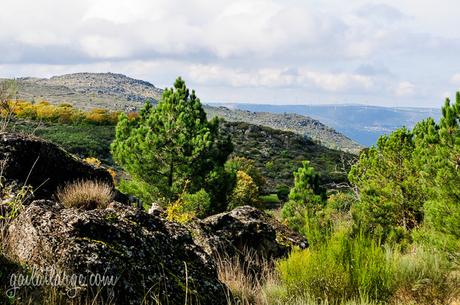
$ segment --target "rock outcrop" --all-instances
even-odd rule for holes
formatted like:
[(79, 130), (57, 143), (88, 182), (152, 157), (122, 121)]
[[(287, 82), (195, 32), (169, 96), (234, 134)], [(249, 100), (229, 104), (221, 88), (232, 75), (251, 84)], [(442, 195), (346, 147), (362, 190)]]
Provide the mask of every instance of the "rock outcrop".
[(268, 259), (279, 258), (287, 255), (292, 247), (306, 248), (308, 245), (307, 240), (299, 234), (291, 230), (269, 215), (251, 206), (242, 206), (231, 211), (211, 216), (193, 224), (192, 229), (195, 242), (201, 246), (207, 253), (213, 256), (227, 255), (232, 256), (243, 254), (248, 252), (262, 258)]
[[(19, 216), (11, 222), (5, 243), (8, 256), (17, 262), (43, 271), (52, 267), (59, 273), (83, 275), (86, 279), (94, 274), (118, 278), (114, 287), (106, 287), (108, 297), (112, 291), (116, 304), (141, 304), (144, 298), (157, 298), (163, 304), (184, 304), (187, 297), (187, 304), (226, 304), (225, 286), (218, 280), (215, 263), (201, 248), (194, 243), (188, 231), (180, 225), (169, 222), (161, 218), (115, 202), (105, 209), (84, 211), (71, 208), (66, 210), (60, 204), (50, 201), (41, 200), (33, 202), (23, 210)], [(94, 287), (82, 285), (83, 292)], [(66, 287), (72, 289), (76, 287)]]
[(0, 162), (4, 162), (2, 176), (8, 180), (13, 180), (33, 187), (35, 198), (39, 199), (48, 198), (53, 195), (58, 187), (70, 182), (77, 180), (96, 180), (113, 185), (112, 178), (108, 172), (102, 168), (97, 168), (81, 161), (76, 157), (63, 150), (54, 144), (35, 137), (9, 133), (0, 133)]

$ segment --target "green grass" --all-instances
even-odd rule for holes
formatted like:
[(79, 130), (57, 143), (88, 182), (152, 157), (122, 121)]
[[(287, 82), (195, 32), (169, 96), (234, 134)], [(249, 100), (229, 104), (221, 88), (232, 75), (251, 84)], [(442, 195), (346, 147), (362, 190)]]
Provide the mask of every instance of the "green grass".
[(261, 206), (263, 209), (270, 210), (276, 209), (281, 207), (282, 206), (282, 202), (279, 199), (277, 195), (278, 194), (269, 194), (267, 195), (263, 195), (259, 197), (260, 203), (261, 201)]
[(268, 195), (264, 195), (259, 197), (263, 204), (279, 204), (281, 203), (279, 199), (278, 198), (277, 194), (270, 194)]

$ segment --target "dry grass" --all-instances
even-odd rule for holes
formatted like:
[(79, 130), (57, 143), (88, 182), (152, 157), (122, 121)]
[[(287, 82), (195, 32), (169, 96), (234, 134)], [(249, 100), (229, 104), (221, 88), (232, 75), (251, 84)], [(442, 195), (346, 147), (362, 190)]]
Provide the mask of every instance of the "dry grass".
[(106, 183), (95, 181), (78, 181), (67, 185), (63, 188), (58, 190), (56, 197), (66, 208), (80, 208), (88, 210), (95, 209), (104, 209), (114, 199), (114, 193), (112, 187)]
[(264, 288), (267, 283), (274, 282), (276, 277), (272, 263), (259, 257), (255, 253), (248, 251), (244, 251), (243, 255), (234, 257), (222, 256), (216, 258), (218, 274), (219, 279), (228, 287), (229, 291), (228, 303), (242, 305), (258, 305), (267, 304), (264, 292)]

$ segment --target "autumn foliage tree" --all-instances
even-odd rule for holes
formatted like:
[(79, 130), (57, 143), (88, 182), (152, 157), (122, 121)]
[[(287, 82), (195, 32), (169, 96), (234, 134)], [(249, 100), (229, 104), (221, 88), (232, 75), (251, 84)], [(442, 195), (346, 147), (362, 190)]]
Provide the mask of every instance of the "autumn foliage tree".
[(259, 189), (257, 185), (254, 181), (252, 177), (243, 171), (239, 170), (236, 174), (236, 183), (230, 195), (228, 209), (233, 209), (239, 206), (247, 205), (256, 206), (259, 204)]

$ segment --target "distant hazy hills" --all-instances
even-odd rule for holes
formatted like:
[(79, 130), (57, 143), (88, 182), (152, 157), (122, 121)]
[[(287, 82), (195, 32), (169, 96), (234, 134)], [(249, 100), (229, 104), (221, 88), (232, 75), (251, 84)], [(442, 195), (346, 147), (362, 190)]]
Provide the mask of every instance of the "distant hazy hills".
[(354, 105), (273, 105), (247, 104), (221, 104), (232, 109), (236, 109), (252, 111), (276, 113), (280, 114), (289, 113), (294, 113), (310, 117), (320, 121), (362, 145), (367, 146), (374, 144), (380, 135), (389, 133), (397, 128), (404, 126), (411, 128), (419, 121), (429, 117), (432, 117), (438, 120), (440, 116), (440, 109), (430, 108), (391, 108), (374, 106)]
[[(95, 107), (127, 111), (138, 110), (147, 99), (155, 103), (161, 96), (162, 90), (148, 82), (131, 78), (120, 74), (106, 73), (78, 73), (52, 77), (48, 79), (44, 78), (22, 78), (18, 79), (20, 94), (19, 98), (38, 101), (45, 100), (55, 103), (68, 103), (80, 108), (86, 109)], [(227, 108), (206, 106), (205, 109), (210, 117), (217, 116), (222, 117), (228, 121), (235, 122), (240, 121), (287, 131), (291, 131), (310, 138), (330, 148), (357, 153), (362, 147), (342, 134), (314, 119), (297, 114), (271, 113), (257, 113), (240, 110), (231, 110)], [(293, 112), (287, 110), (283, 112)]]

